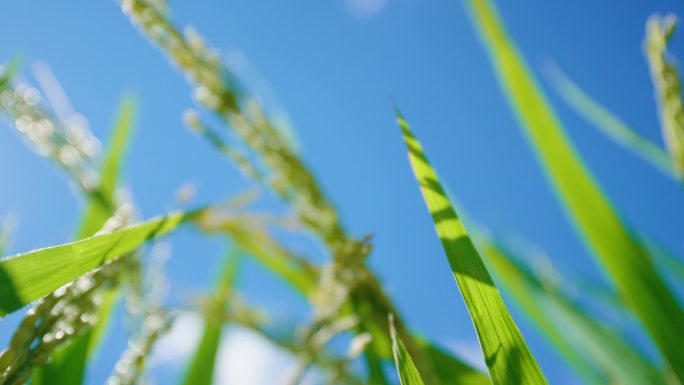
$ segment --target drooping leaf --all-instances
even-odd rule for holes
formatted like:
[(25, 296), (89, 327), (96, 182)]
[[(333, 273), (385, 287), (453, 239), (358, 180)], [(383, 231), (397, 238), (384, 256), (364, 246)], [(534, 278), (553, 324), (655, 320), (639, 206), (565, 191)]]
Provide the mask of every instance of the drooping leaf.
[[(132, 133), (136, 105), (133, 98), (129, 97), (123, 101), (114, 126), (112, 134), (108, 143), (108, 149), (101, 169), (99, 186), (94, 193), (89, 194), (84, 216), (77, 235), (77, 239), (91, 236), (101, 229), (107, 220), (114, 215), (115, 203), (115, 191), (118, 183), (126, 148)], [(85, 375), (86, 363), (96, 349), (99, 343), (106, 332), (118, 298), (118, 288), (114, 287), (102, 292), (102, 302), (97, 311), (97, 322), (94, 326), (54, 352), (49, 363), (36, 369), (32, 376), (32, 385), (82, 385)]]
[(398, 338), (392, 315), (390, 313), (390, 334), (392, 339), (393, 353), (394, 358), (398, 374), (402, 385), (425, 385), (415, 365), (402, 341)]
[(547, 66), (550, 83), (558, 93), (574, 110), (597, 128), (602, 133), (626, 149), (641, 157), (663, 173), (675, 179), (680, 178), (674, 170), (668, 153), (660, 147), (642, 136), (632, 129), (622, 120), (590, 96), (578, 86), (564, 73), (556, 65)]
[(546, 384), (545, 378), (506, 307), (489, 273), (461, 221), (455, 212), (425, 154), (420, 143), (415, 137), (401, 114), (397, 113), (398, 119), (409, 154), (409, 160), (445, 251), (455, 279), (460, 289), (476, 329), (493, 384)]
[(626, 226), (586, 167), (566, 135), (565, 131), (508, 35), (490, 1), (486, 0), (467, 0), (472, 17), (489, 52), (503, 89), (506, 93), (512, 108), (518, 118), (550, 181), (579, 234), (610, 276), (626, 304), (640, 320), (680, 380), (684, 380), (684, 322), (684, 313), (673, 295), (658, 274), (649, 254)]
[(237, 276), (240, 261), (241, 253), (239, 249), (231, 249), (227, 257), (224, 269), (216, 288), (215, 292), (209, 302), (204, 321), (204, 329), (202, 335), (182, 384), (187, 385), (211, 385), (213, 380), (217, 352), (221, 341), (224, 316), (224, 312)]
[(182, 223), (192, 218), (198, 212), (176, 212), (123, 228), (108, 234), (98, 235), (78, 241), (19, 254), (0, 261), (0, 317), (10, 313), (46, 295), (86, 273), (137, 248), (149, 240), (159, 238), (172, 231)]
[(658, 370), (654, 367), (608, 325), (601, 323), (583, 311), (579, 305), (568, 298), (564, 293), (522, 264), (520, 258), (514, 257), (509, 250), (496, 241), (492, 241), (484, 237), (478, 237), (478, 242), (487, 258), (489, 265), (527, 316), (536, 324), (547, 339), (588, 383), (597, 384), (615, 383), (624, 385), (657, 384), (666, 384)]

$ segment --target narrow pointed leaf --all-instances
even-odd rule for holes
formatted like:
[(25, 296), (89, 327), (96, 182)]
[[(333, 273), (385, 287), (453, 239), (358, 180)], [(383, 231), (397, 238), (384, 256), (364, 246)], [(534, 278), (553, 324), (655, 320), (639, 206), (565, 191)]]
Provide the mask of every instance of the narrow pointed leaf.
[(106, 221), (113, 215), (115, 190), (118, 185), (120, 171), (123, 165), (124, 156), (132, 133), (136, 107), (134, 99), (128, 98), (122, 103), (113, 132), (109, 141), (107, 156), (104, 161), (100, 175), (100, 183), (96, 193), (89, 198), (88, 205), (78, 235), (78, 239), (90, 236), (100, 230)]
[(605, 107), (595, 100), (579, 87), (564, 73), (554, 65), (548, 67), (549, 79), (551, 84), (558, 93), (574, 110), (597, 128), (605, 135), (621, 146), (639, 156), (663, 173), (676, 180), (680, 178), (673, 168), (669, 154), (660, 147), (637, 133), (618, 117)]
[(95, 236), (74, 242), (33, 251), (13, 256), (0, 261), (0, 317), (10, 313), (46, 295), (86, 273), (137, 248), (149, 240), (159, 238), (170, 232), (185, 221), (192, 218), (194, 213), (175, 213), (155, 218), (145, 222), (126, 227), (108, 234)]
[(204, 322), (204, 329), (202, 335), (182, 384), (187, 385), (211, 385), (213, 381), (216, 358), (217, 353), (223, 332), (223, 317), (238, 271), (240, 260), (240, 251), (237, 249), (232, 249), (227, 258), (226, 264), (221, 278), (218, 283), (216, 290), (210, 302), (209, 307)]
[(466, 230), (447, 197), (419, 142), (415, 137), (403, 117), (398, 112), (398, 119), (409, 154), (409, 160), (445, 251), (455, 279), (460, 289), (476, 329), (493, 384), (546, 384), (545, 378), (506, 307), (492, 279)]
[(403, 343), (397, 336), (397, 334), (392, 317), (390, 314), (390, 334), (392, 339), (393, 353), (394, 358), (401, 385), (424, 385), (424, 383), (420, 376), (417, 369)]
[(684, 380), (684, 327), (684, 313), (673, 295), (658, 274), (649, 254), (631, 233), (584, 164), (567, 137), (563, 128), (526, 65), (511, 41), (490, 1), (484, 0), (468, 0), (467, 3), (496, 69), (502, 87), (508, 96), (512, 109), (516, 114), (548, 177), (580, 235), (611, 277), (625, 303), (640, 320), (680, 380)]

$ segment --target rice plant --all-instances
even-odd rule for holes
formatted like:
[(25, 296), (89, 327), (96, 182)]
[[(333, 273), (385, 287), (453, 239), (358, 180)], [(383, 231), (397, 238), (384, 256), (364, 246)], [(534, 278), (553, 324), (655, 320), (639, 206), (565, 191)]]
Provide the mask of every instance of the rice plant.
[[(493, 234), (467, 217), (444, 185), (407, 120), (395, 105), (397, 124), (410, 161), (396, 160), (396, 168), (412, 170), (445, 255), (412, 256), (408, 268), (421, 264), (420, 258), (446, 259), (455, 282), (452, 292), (434, 294), (441, 299), (462, 296), (485, 365), (482, 369), (429, 339), (404, 318), (380, 267), (368, 263), (373, 254), (373, 236), (353, 234), (343, 223), (344, 214), (333, 204), (335, 192), (327, 193), (286, 128), (230, 62), (193, 27), (179, 24), (166, 0), (116, 0), (124, 16), (188, 83), (188, 92), (197, 104), (179, 115), (195, 136), (259, 189), (270, 193), (285, 210), (261, 208), (250, 191), (202, 205), (184, 207), (144, 219), (129, 188), (121, 179), (139, 108), (135, 97), (124, 98), (108, 140), (101, 144), (84, 116), (73, 111), (65, 92), (46, 64), (37, 63), (34, 72), (42, 91), (24, 79), (25, 64), (10, 59), (0, 75), (0, 113), (30, 149), (53, 164), (85, 203), (73, 241), (0, 258), (0, 318), (27, 309), (0, 356), (0, 384), (85, 384), (113, 323), (123, 323), (127, 341), (107, 377), (107, 385), (156, 383), (149, 370), (155, 363), (153, 352), (182, 316), (192, 314), (200, 320), (200, 335), (176, 381), (186, 385), (219, 383), (220, 352), (227, 330), (238, 326), (252, 331), (293, 357), (294, 367), (282, 376), (284, 384), (477, 385), (547, 384), (548, 372), (519, 328), (521, 313), (585, 384), (684, 384), (684, 307), (676, 286), (684, 275), (682, 258), (631, 226), (579, 153), (491, 0), (462, 0), (517, 122), (576, 234), (606, 274), (608, 285), (585, 277), (532, 247), (521, 247), (502, 234)], [(549, 67), (548, 80), (563, 99), (607, 136), (680, 184), (684, 173), (684, 117), (677, 63), (668, 49), (677, 21), (675, 15), (655, 15), (648, 19), (642, 48), (651, 74), (664, 146), (650, 142), (587, 94), (556, 66)], [(162, 240), (182, 228), (191, 229), (207, 242), (220, 237), (227, 245), (214, 284), (206, 293), (170, 300), (165, 265), (170, 252)], [(284, 320), (277, 310), (254, 305), (241, 285), (243, 264), (254, 261), (304, 301), (310, 312)], [(580, 291), (637, 329), (625, 333), (613, 318), (584, 305), (572, 293)], [(0, 226), (0, 255), (16, 230), (4, 219)], [(315, 256), (294, 246), (303, 239), (312, 239), (319, 247)], [(649, 342), (655, 353), (647, 354), (629, 337), (630, 332)], [(418, 134), (430, 128), (416, 127)]]

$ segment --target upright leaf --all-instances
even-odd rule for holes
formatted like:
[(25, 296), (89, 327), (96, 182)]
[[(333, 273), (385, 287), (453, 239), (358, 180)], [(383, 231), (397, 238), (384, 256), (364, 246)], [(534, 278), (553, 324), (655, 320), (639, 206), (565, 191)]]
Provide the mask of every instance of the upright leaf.
[(466, 230), (447, 197), (419, 142), (414, 136), (404, 118), (398, 112), (398, 119), (409, 154), (410, 162), (427, 206), (430, 212), (450, 265), (476, 329), (489, 371), (494, 384), (546, 384), (545, 378), (506, 307), (482, 259), (475, 248)]
[(672, 294), (658, 274), (649, 254), (628, 229), (585, 166), (566, 135), (563, 128), (526, 65), (511, 41), (490, 1), (486, 0), (467, 0), (468, 5), (483, 41), (487, 46), (502, 87), (531, 144), (535, 148), (540, 162), (580, 235), (611, 277), (628, 307), (636, 314), (680, 380), (684, 380), (684, 313)]
[(600, 104), (579, 87), (555, 65), (548, 67), (549, 78), (552, 85), (558, 93), (574, 110), (599, 129), (599, 131), (615, 142), (648, 162), (660, 171), (676, 180), (680, 177), (674, 170), (668, 153), (657, 145), (640, 135), (608, 109)]
[(402, 385), (425, 385), (415, 365), (402, 341), (398, 338), (392, 315), (390, 313), (390, 333), (392, 341), (393, 353), (394, 358), (398, 374)]
[(123, 101), (111, 136), (108, 143), (107, 155), (102, 165), (100, 176), (100, 182), (96, 191), (89, 197), (85, 214), (78, 233), (78, 239), (92, 235), (103, 227), (104, 223), (114, 214), (114, 195), (119, 182), (119, 174), (123, 165), (124, 157), (133, 130), (136, 107), (135, 100), (129, 96)]
[(209, 301), (204, 320), (204, 329), (202, 335), (182, 384), (187, 385), (210, 385), (212, 384), (217, 352), (221, 341), (224, 317), (226, 306), (232, 291), (238, 271), (240, 259), (240, 249), (231, 249), (226, 259), (225, 267), (216, 288), (215, 292)]

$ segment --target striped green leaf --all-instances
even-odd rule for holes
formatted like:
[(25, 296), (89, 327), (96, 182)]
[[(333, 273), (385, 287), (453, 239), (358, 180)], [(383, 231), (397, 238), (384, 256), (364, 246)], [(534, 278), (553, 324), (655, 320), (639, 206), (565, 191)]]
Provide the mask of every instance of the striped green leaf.
[(625, 303), (643, 324), (680, 381), (684, 381), (684, 313), (675, 298), (656, 271), (651, 256), (626, 226), (584, 164), (566, 135), (565, 131), (508, 35), (490, 1), (484, 0), (467, 0), (472, 17), (489, 52), (503, 89), (507, 95), (512, 108), (519, 120), (549, 179), (580, 235), (611, 277)]
[(398, 122), (401, 128), (413, 170), (445, 251), (455, 279), (460, 289), (476, 329), (493, 384), (546, 384), (545, 378), (506, 307), (487, 269), (445, 193), (420, 144), (413, 134), (404, 118), (398, 112)]

